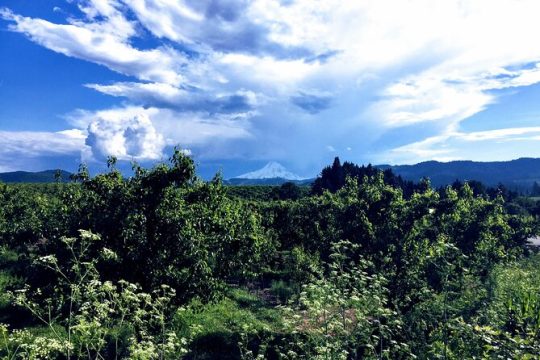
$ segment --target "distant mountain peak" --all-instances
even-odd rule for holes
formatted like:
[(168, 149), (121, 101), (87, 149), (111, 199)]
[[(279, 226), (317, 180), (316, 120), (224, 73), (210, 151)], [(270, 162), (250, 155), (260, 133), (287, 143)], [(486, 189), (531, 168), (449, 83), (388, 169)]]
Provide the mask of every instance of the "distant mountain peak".
[(258, 170), (246, 173), (236, 177), (236, 178), (247, 179), (267, 179), (280, 178), (290, 180), (303, 180), (303, 178), (287, 170), (284, 166), (279, 163), (274, 161), (270, 161), (262, 168)]

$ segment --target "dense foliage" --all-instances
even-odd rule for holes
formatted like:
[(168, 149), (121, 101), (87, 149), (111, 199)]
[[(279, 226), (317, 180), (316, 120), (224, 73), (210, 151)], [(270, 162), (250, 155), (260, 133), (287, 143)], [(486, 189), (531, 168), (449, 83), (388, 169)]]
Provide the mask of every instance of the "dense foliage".
[(401, 176), (395, 174), (390, 168), (383, 170), (373, 167), (370, 163), (366, 166), (359, 166), (350, 162), (341, 163), (340, 159), (336, 157), (332, 165), (324, 168), (315, 180), (312, 187), (312, 193), (320, 195), (325, 191), (335, 192), (340, 189), (345, 185), (347, 178), (353, 178), (362, 183), (365, 177), (369, 178), (381, 173), (386, 183), (402, 190), (403, 194), (408, 197), (422, 186), (416, 184), (411, 181), (404, 180)]
[(393, 174), (338, 161), (324, 170), (311, 191), (290, 183), (279, 187), (227, 188), (218, 176), (206, 183), (197, 178), (193, 161), (177, 149), (168, 162), (147, 170), (135, 165), (133, 177), (124, 179), (111, 158), (108, 172), (91, 178), (83, 165), (70, 184), (0, 185), (0, 357), (8, 359), (110, 359), (114, 358), (145, 359), (391, 359), (536, 358), (540, 352), (540, 258), (526, 240), (536, 233), (537, 215), (533, 201), (512, 199), (520, 211), (513, 211), (503, 193), (484, 189), (480, 184), (456, 184), (443, 189), (433, 189), (427, 180), (419, 184), (408, 183)]

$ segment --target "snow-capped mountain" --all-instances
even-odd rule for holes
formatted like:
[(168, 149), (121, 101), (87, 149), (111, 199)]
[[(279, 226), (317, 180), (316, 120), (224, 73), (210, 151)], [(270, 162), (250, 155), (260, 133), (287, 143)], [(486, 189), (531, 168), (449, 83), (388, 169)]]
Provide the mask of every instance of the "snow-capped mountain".
[(245, 179), (273, 179), (278, 178), (290, 180), (303, 180), (303, 178), (289, 171), (282, 165), (276, 162), (272, 161), (267, 164), (262, 168), (258, 170), (237, 176), (236, 178)]

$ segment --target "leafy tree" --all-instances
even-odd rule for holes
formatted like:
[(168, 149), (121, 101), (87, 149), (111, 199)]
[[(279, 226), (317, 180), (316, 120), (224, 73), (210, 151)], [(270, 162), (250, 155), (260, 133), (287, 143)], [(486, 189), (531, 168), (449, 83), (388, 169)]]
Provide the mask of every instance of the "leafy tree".
[(369, 164), (366, 166), (359, 166), (349, 162), (341, 164), (340, 159), (336, 157), (332, 165), (324, 168), (319, 176), (315, 180), (312, 186), (312, 193), (321, 195), (326, 190), (331, 192), (335, 192), (345, 186), (347, 177), (356, 179), (361, 182), (366, 178), (373, 177), (382, 172), (385, 183), (397, 188), (401, 188), (404, 194), (408, 197), (417, 189), (413, 182), (403, 180), (400, 176), (395, 175), (390, 168), (383, 170), (378, 169)]
[(302, 191), (300, 187), (294, 183), (292, 182), (286, 182), (280, 186), (277, 192), (277, 195), (279, 199), (284, 200), (298, 200), (302, 195)]

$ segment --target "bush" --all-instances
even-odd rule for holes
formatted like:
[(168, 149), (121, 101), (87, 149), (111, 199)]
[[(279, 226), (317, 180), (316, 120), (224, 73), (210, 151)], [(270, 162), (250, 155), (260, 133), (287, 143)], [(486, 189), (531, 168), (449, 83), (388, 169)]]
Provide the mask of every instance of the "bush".
[(284, 281), (283, 280), (280, 280), (276, 281), (272, 281), (271, 286), (270, 292), (275, 296), (281, 304), (285, 304), (292, 296), (294, 292), (293, 288)]

